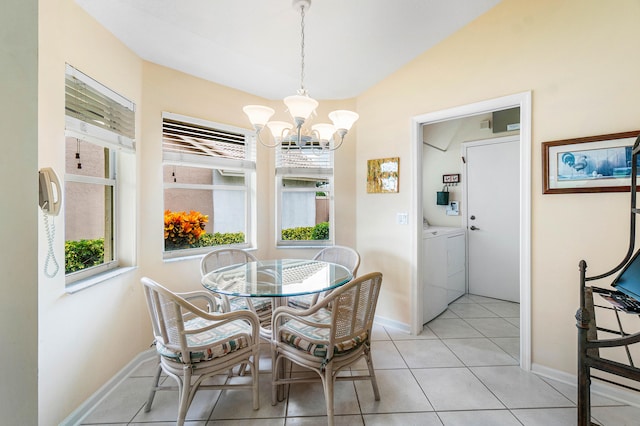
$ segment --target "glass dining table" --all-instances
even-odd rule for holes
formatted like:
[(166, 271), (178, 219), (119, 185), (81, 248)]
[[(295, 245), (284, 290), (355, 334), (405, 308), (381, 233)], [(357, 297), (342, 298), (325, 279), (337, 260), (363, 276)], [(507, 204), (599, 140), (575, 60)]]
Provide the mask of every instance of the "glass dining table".
[(229, 296), (250, 297), (268, 297), (273, 298), (276, 305), (284, 298), (325, 292), (336, 288), (350, 281), (353, 277), (350, 271), (342, 265), (321, 261), (301, 259), (280, 259), (249, 262), (219, 268), (203, 276), (202, 283), (205, 288), (213, 292)]
[[(279, 260), (266, 260), (242, 263), (220, 268), (206, 274), (202, 279), (203, 286), (210, 291), (232, 297), (263, 298), (272, 298), (272, 309), (282, 305), (286, 305), (287, 297), (310, 295), (332, 290), (352, 280), (353, 275), (347, 268), (341, 265), (322, 261), (299, 259), (283, 259)], [(271, 340), (270, 313), (267, 324), (262, 323), (260, 329), (261, 338)], [(278, 389), (278, 400), (284, 400), (283, 387)], [(283, 369), (275, 374), (279, 376), (283, 374)]]

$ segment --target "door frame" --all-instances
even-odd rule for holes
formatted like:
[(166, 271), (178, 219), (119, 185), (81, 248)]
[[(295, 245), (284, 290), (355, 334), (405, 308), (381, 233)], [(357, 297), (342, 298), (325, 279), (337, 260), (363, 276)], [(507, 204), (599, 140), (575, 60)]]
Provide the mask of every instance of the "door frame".
[(520, 286), (520, 367), (525, 370), (531, 370), (531, 143), (531, 91), (511, 95), (415, 116), (411, 120), (411, 132), (414, 175), (413, 184), (414, 190), (411, 195), (413, 218), (410, 222), (412, 230), (412, 264), (416, 266), (412, 269), (410, 293), (411, 297), (411, 321), (410, 328), (411, 334), (419, 334), (423, 327), (421, 303), (423, 292), (421, 283), (423, 278), (422, 263), (422, 238), (423, 230), (422, 217), (423, 201), (422, 192), (423, 172), (422, 168), (423, 142), (422, 126), (426, 125), (515, 107), (520, 107), (520, 222), (520, 266), (519, 270)]
[[(467, 159), (468, 157), (468, 148), (505, 143), (516, 142), (520, 142), (520, 135), (510, 135), (508, 136), (503, 136), (465, 142), (461, 142), (461, 150), (460, 150), (462, 158)], [(464, 201), (464, 205), (468, 212), (469, 207), (468, 196), (468, 176), (467, 169), (468, 163), (465, 161), (461, 171), (462, 192), (461, 196)], [(467, 265), (466, 272), (467, 292), (469, 292), (469, 232), (466, 232), (466, 253)], [(462, 225), (465, 229), (469, 229), (469, 217), (466, 213), (462, 218)]]

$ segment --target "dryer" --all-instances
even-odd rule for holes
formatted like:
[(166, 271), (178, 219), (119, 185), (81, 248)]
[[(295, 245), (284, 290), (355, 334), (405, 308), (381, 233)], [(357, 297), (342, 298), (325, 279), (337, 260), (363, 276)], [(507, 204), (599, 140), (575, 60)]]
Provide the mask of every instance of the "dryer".
[(423, 324), (429, 322), (447, 309), (447, 305), (466, 293), (466, 251), (465, 228), (430, 226), (423, 229), (423, 296), (422, 300), (423, 318)]

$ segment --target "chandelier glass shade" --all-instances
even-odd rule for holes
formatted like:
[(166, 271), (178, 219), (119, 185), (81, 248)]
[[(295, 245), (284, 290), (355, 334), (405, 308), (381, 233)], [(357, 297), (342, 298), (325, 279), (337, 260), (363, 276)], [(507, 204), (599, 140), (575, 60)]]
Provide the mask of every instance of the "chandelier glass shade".
[[(345, 136), (359, 117), (357, 113), (346, 110), (335, 110), (328, 115), (333, 124), (319, 123), (314, 125), (309, 129), (302, 127), (314, 112), (320, 103), (309, 96), (304, 86), (304, 22), (305, 12), (311, 6), (311, 0), (293, 0), (293, 7), (301, 12), (301, 86), (296, 95), (284, 97), (284, 103), (292, 119), (292, 123), (281, 121), (269, 121), (275, 113), (274, 109), (266, 106), (258, 105), (246, 105), (243, 110), (256, 131), (258, 141), (263, 145), (270, 147), (282, 146), (285, 141), (288, 148), (294, 144), (300, 148), (307, 146), (331, 150), (338, 149), (342, 144)], [(261, 136), (265, 127), (269, 129), (273, 143), (265, 142)]]

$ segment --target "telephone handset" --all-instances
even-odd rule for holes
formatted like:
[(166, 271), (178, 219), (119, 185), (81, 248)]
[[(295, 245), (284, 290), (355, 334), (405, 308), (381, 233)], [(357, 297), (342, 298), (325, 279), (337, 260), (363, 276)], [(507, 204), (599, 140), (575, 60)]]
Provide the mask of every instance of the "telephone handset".
[[(43, 212), (45, 228), (48, 246), (48, 253), (45, 261), (44, 272), (49, 278), (53, 278), (59, 271), (59, 265), (55, 257), (53, 246), (53, 241), (55, 238), (55, 223), (49, 226), (49, 216), (58, 216), (62, 203), (62, 190), (58, 177), (52, 168), (44, 168), (39, 171), (39, 205)], [(49, 271), (49, 265), (52, 260), (54, 267), (53, 273)]]
[(62, 189), (60, 185), (59, 180), (55, 172), (52, 168), (44, 168), (39, 171), (39, 205), (45, 214), (55, 216), (59, 213), (62, 202)]

